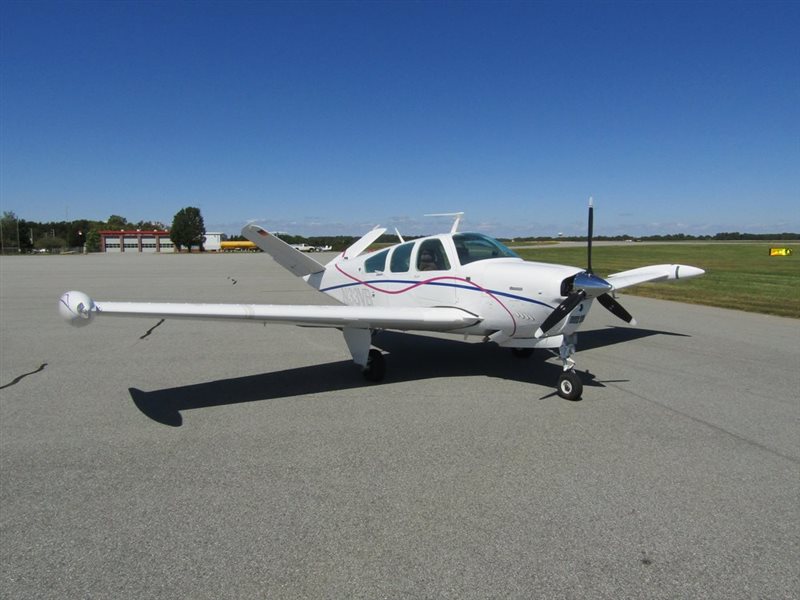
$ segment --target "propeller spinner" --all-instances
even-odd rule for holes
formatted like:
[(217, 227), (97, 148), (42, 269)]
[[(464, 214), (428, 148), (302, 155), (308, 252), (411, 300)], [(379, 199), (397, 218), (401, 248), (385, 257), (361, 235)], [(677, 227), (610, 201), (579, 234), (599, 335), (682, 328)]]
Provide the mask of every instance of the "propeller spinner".
[(542, 323), (535, 334), (536, 339), (542, 337), (569, 314), (579, 303), (588, 298), (597, 298), (601, 305), (622, 320), (635, 325), (635, 320), (609, 293), (614, 288), (611, 284), (593, 273), (592, 268), (593, 212), (593, 199), (589, 198), (589, 205), (587, 247), (587, 269), (577, 274), (569, 280), (565, 280), (566, 297)]

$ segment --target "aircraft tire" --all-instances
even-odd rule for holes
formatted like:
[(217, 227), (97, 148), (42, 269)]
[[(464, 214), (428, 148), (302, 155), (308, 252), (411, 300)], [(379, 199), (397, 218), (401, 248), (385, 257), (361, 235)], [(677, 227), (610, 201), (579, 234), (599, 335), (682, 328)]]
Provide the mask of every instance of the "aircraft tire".
[(372, 382), (379, 382), (383, 380), (385, 373), (385, 360), (380, 350), (375, 349), (371, 349), (368, 356), (367, 365), (363, 371), (363, 375), (366, 380)]
[(557, 392), (560, 397), (571, 401), (575, 401), (581, 398), (583, 387), (582, 381), (577, 373), (573, 369), (562, 373), (558, 379)]

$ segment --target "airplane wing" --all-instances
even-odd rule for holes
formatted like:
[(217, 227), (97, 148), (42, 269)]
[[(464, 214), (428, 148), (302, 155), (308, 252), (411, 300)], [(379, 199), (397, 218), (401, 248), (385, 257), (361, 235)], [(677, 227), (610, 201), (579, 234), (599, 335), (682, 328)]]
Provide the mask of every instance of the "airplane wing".
[(94, 301), (84, 293), (72, 291), (62, 295), (59, 304), (59, 312), (71, 325), (80, 326), (89, 324), (95, 317), (106, 316), (227, 320), (286, 323), (298, 325), (340, 328), (386, 329), (432, 331), (447, 331), (471, 326), (482, 320), (479, 316), (456, 307), (391, 307), (319, 305), (202, 304), (188, 303), (162, 303)]
[(614, 290), (618, 290), (635, 285), (647, 282), (652, 282), (685, 279), (698, 276), (706, 272), (702, 269), (691, 266), (675, 264), (661, 264), (642, 267), (610, 275), (604, 278), (608, 283), (612, 284)]

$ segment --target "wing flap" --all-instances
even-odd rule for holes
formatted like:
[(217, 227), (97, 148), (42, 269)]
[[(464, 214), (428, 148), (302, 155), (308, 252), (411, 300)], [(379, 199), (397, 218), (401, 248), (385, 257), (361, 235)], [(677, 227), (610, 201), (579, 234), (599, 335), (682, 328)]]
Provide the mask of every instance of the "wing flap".
[(663, 264), (661, 265), (651, 265), (609, 275), (604, 279), (613, 285), (614, 290), (618, 290), (635, 285), (647, 282), (667, 281), (672, 280), (685, 279), (702, 275), (706, 272), (702, 269), (691, 266), (676, 264)]
[(459, 308), (449, 307), (401, 307), (397, 308), (364, 306), (224, 304), (105, 302), (97, 300), (94, 304), (95, 316), (150, 317), (213, 320), (245, 320), (328, 327), (347, 327), (381, 329), (444, 331), (468, 327), (481, 321), (480, 317)]

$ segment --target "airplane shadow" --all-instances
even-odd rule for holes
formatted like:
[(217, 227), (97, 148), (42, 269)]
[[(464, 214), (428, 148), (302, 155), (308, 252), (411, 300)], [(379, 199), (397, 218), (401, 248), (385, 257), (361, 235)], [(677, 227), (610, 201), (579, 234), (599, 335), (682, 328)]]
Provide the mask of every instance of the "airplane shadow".
[[(254, 375), (219, 380), (151, 391), (129, 388), (129, 393), (136, 407), (149, 418), (164, 425), (179, 427), (183, 422), (181, 412), (187, 410), (298, 396), (370, 386), (350, 360), (345, 360)], [(416, 334), (386, 331), (374, 337), (373, 344), (388, 354), (385, 384), (426, 379), (478, 375), (549, 386), (554, 385), (561, 371), (561, 366), (556, 362), (544, 362), (551, 354), (538, 349), (532, 358), (525, 360), (513, 358), (509, 350), (492, 344), (465, 343), (458, 339), (445, 339)], [(681, 335), (667, 332), (619, 327), (580, 332), (578, 349), (592, 349), (656, 335)], [(581, 374), (585, 386), (603, 387), (603, 383), (587, 372)], [(554, 392), (542, 398), (553, 396)]]

